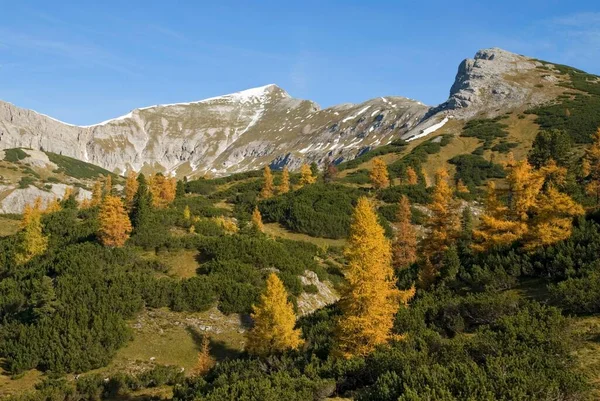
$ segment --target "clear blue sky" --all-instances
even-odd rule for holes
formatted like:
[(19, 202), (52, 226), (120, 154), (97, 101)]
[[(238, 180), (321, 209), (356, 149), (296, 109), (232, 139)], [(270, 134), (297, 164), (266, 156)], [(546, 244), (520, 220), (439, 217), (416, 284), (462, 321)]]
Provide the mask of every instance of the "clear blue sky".
[(324, 106), (347, 102), (360, 102), (377, 96), (398, 95), (418, 99), (432, 106), (446, 99), (460, 60), (473, 56), (478, 49), (497, 46), (522, 54), (571, 65), (600, 75), (600, 7), (597, 0), (493, 1), (269, 1), (265, 0), (215, 1), (59, 1), (0, 0), (2, 23), (0, 27), (0, 99), (47, 114), (72, 124), (91, 124), (127, 113), (133, 108), (162, 103), (192, 101), (275, 82), (293, 96), (313, 100)]

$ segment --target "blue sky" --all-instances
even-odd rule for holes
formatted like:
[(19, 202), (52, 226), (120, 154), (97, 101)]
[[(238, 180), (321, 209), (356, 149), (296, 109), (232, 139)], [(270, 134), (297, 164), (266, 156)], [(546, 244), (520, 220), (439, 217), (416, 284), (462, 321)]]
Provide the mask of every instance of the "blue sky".
[(133, 108), (162, 103), (191, 101), (272, 83), (278, 84), (293, 96), (313, 100), (324, 106), (347, 102), (360, 102), (377, 96), (398, 95), (417, 99), (433, 106), (446, 99), (460, 60), (473, 56), (478, 49), (497, 46), (514, 52), (571, 65), (600, 75), (600, 6), (593, 0), (497, 1), (260, 1), (111, 1), (0, 1), (3, 18), (0, 27), (0, 99), (43, 113), (73, 124), (91, 124), (127, 113)]

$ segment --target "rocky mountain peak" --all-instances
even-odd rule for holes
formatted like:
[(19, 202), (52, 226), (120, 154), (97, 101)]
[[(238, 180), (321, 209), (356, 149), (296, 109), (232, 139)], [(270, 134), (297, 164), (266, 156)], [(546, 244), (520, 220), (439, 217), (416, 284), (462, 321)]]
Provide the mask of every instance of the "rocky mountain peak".
[(460, 63), (455, 80), (450, 90), (450, 96), (448, 100), (436, 108), (431, 112), (447, 111), (459, 118), (470, 118), (480, 114), (485, 114), (491, 116), (519, 107), (525, 104), (533, 105), (548, 100), (540, 91), (535, 91), (535, 84), (539, 83), (540, 77), (536, 68), (540, 63), (533, 59), (498, 48), (480, 49), (475, 55), (473, 59), (467, 58)]

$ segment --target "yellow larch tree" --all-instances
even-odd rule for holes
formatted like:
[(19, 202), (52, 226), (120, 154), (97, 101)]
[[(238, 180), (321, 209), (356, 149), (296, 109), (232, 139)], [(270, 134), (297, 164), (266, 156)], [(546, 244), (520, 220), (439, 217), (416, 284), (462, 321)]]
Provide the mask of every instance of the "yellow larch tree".
[(111, 247), (120, 247), (124, 245), (132, 230), (132, 226), (128, 214), (127, 214), (122, 201), (118, 196), (107, 195), (101, 205), (98, 217), (99, 223), (98, 237), (103, 245)]
[(456, 185), (456, 189), (457, 193), (462, 194), (466, 194), (470, 193), (470, 191), (468, 187), (466, 186), (462, 180), (463, 179), (459, 179)]
[(200, 350), (198, 353), (196, 365), (194, 367), (193, 374), (196, 376), (202, 376), (206, 374), (210, 369), (214, 367), (216, 363), (215, 359), (211, 356), (210, 351), (210, 338), (206, 335), (204, 335), (200, 346)]
[(513, 220), (518, 221), (528, 221), (528, 210), (535, 205), (536, 199), (544, 184), (544, 175), (538, 171), (534, 170), (527, 160), (523, 160), (507, 164), (509, 171), (507, 179), (509, 185), (510, 201), (510, 208), (509, 213)]
[(478, 228), (473, 230), (473, 241), (472, 248), (478, 251), (483, 251), (496, 246), (508, 245), (521, 238), (527, 231), (527, 224), (519, 220), (509, 220), (508, 207), (500, 203), (497, 197), (496, 184), (492, 181), (488, 181), (484, 212), (480, 217), (480, 222)]
[(133, 170), (129, 170), (126, 178), (124, 190), (124, 196), (125, 204), (128, 209), (131, 209), (135, 195), (137, 192), (139, 185), (136, 174)]
[(417, 260), (417, 238), (415, 229), (411, 223), (411, 210), (410, 203), (407, 197), (403, 195), (400, 200), (398, 206), (398, 210), (396, 216), (396, 236), (392, 246), (392, 256), (393, 266), (396, 271), (406, 268)]
[(290, 190), (290, 183), (289, 172), (287, 166), (285, 166), (282, 171), (281, 180), (280, 184), (278, 187), (278, 193), (280, 194), (284, 194), (289, 192)]
[(388, 169), (386, 163), (381, 158), (377, 157), (373, 159), (372, 166), (369, 176), (371, 182), (374, 189), (380, 189), (388, 187), (390, 184)]
[(247, 350), (250, 354), (264, 356), (285, 351), (291, 349), (296, 349), (304, 343), (301, 337), (301, 329), (294, 329), (296, 322), (296, 317), (294, 313), (293, 305), (288, 301), (288, 294), (282, 282), (275, 273), (271, 273), (267, 279), (266, 283), (266, 287), (257, 305), (253, 305), (253, 311), (251, 315), (254, 323), (253, 327), (247, 334)]
[(408, 185), (416, 185), (418, 182), (418, 177), (416, 171), (412, 168), (414, 167), (409, 166), (406, 170), (407, 182)]
[(262, 221), (262, 217), (258, 208), (258, 206), (255, 206), (255, 208), (252, 214), (251, 221), (251, 223), (254, 228), (255, 229), (260, 232), (264, 232), (264, 225)]
[(436, 266), (447, 249), (453, 242), (460, 228), (459, 217), (458, 219), (456, 200), (454, 199), (453, 192), (448, 182), (448, 174), (446, 170), (442, 168), (437, 171), (435, 177), (435, 185), (432, 196), (432, 200), (428, 207), (431, 212), (428, 224), (429, 232), (423, 242), (423, 249), (425, 256), (429, 257), (434, 266)]
[(101, 180), (97, 179), (94, 183), (92, 190), (91, 199), (89, 203), (90, 206), (99, 206), (102, 201), (102, 184)]
[(176, 179), (165, 177), (162, 173), (157, 173), (149, 178), (149, 189), (152, 196), (152, 203), (155, 208), (165, 208), (175, 199), (176, 193)]
[(112, 195), (113, 188), (112, 183), (112, 179), (111, 175), (109, 175), (104, 179), (103, 194), (105, 196)]
[(259, 195), (261, 199), (267, 199), (273, 197), (274, 193), (273, 175), (269, 166), (267, 165), (264, 169), (263, 175), (264, 181), (263, 186)]
[(309, 165), (304, 163), (301, 167), (300, 172), (301, 177), (300, 178), (299, 187), (303, 187), (304, 185), (308, 185), (316, 183), (317, 177), (313, 176), (312, 171)]
[(49, 214), (57, 212), (61, 210), (62, 208), (59, 199), (55, 197), (46, 204), (46, 206), (43, 211), (44, 214)]
[[(402, 301), (408, 302), (409, 296), (404, 296), (396, 287), (392, 263), (391, 244), (384, 234), (384, 230), (378, 223), (377, 216), (371, 203), (366, 197), (360, 197), (353, 213), (348, 242), (344, 252), (347, 262), (344, 272), (347, 283), (342, 292), (340, 307), (342, 314), (336, 326), (337, 353), (345, 357), (368, 354), (378, 345), (387, 342), (390, 338), (394, 317)], [(414, 292), (413, 288), (407, 292)]]
[(572, 232), (572, 222), (574, 217), (584, 214), (584, 210), (582, 206), (577, 203), (568, 195), (559, 191), (551, 184), (548, 189), (540, 195), (536, 203), (532, 209), (533, 216), (531, 227), (527, 236), (526, 248), (530, 249), (551, 244), (568, 238)]
[(20, 241), (17, 247), (17, 251), (15, 255), (15, 261), (19, 264), (24, 264), (36, 256), (43, 254), (46, 250), (48, 246), (48, 237), (43, 235), (41, 219), (43, 213), (41, 203), (41, 198), (37, 198), (33, 206), (27, 205), (25, 206), (21, 223), (22, 232), (20, 234)]

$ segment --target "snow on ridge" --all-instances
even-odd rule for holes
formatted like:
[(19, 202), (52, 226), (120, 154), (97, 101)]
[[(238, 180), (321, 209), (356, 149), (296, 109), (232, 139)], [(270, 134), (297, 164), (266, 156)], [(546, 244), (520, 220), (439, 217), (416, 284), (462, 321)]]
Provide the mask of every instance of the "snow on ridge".
[(85, 126), (81, 126), (81, 128), (89, 128), (98, 126), (102, 126), (113, 122), (130, 118), (134, 115), (132, 110), (131, 112), (119, 117), (107, 120), (104, 121), (99, 123)]
[(431, 126), (425, 129), (418, 134), (410, 138), (406, 139), (407, 142), (426, 136), (434, 132), (443, 126), (448, 122), (449, 118), (447, 115), (442, 121)]
[(371, 107), (370, 105), (360, 110), (360, 111), (353, 115), (345, 118), (342, 121), (342, 123), (345, 122), (352, 120), (356, 118), (362, 114), (370, 108)]

